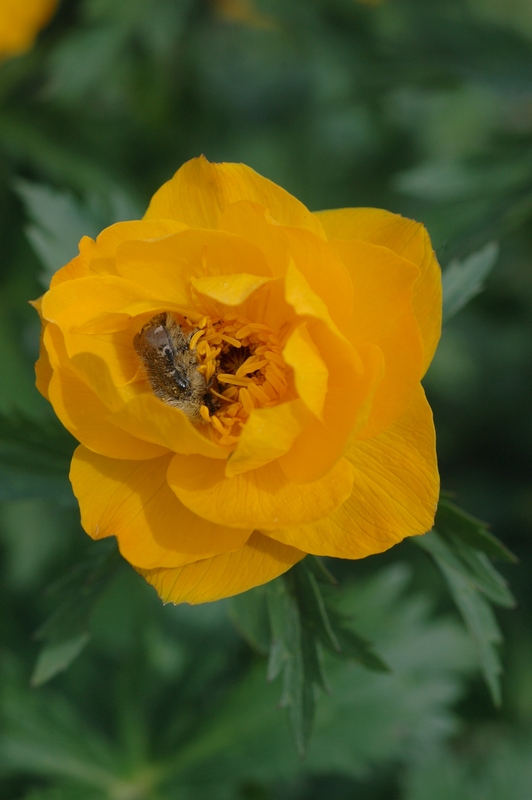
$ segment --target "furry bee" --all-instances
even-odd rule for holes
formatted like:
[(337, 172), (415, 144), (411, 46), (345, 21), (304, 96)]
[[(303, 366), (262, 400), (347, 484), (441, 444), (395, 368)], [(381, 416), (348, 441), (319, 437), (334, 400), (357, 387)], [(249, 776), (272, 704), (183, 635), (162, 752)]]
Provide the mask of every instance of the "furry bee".
[(155, 316), (144, 325), (133, 341), (134, 348), (141, 358), (154, 393), (158, 397), (166, 403), (183, 411), (192, 422), (197, 425), (206, 422), (200, 413), (201, 406), (206, 405), (212, 415), (216, 409), (215, 399), (210, 392), (204, 376), (199, 372), (197, 355), (188, 345), (197, 328), (186, 334), (170, 313), (163, 312)]

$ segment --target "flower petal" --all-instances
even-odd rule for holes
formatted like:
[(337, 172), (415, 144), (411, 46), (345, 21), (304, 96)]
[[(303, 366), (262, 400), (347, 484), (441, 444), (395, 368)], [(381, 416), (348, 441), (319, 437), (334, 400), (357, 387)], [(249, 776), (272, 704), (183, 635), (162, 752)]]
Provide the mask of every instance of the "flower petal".
[(303, 204), (283, 189), (243, 164), (225, 163), (211, 163), (201, 156), (185, 163), (172, 178), (154, 194), (144, 219), (171, 219), (180, 221), (196, 228), (217, 228), (220, 216), (229, 204), (244, 200), (254, 202), (266, 207), (274, 219), (280, 224), (308, 229), (325, 239), (320, 222)]
[[(117, 357), (121, 348), (114, 352), (108, 362), (106, 356), (112, 348), (112, 342), (106, 341), (109, 337), (88, 337), (84, 335), (64, 334), (58, 326), (52, 323), (48, 323), (44, 332), (44, 342), (54, 369), (66, 369), (74, 374), (95, 394), (106, 409), (106, 416), (115, 408), (121, 407), (125, 401), (138, 391), (137, 387), (122, 385), (125, 381), (124, 366)], [(84, 345), (93, 351), (86, 351)], [(129, 353), (129, 346), (125, 352)]]
[(119, 277), (111, 276), (91, 276), (61, 283), (48, 291), (42, 298), (42, 315), (47, 321), (55, 322), (62, 328), (70, 328), (79, 329), (87, 322), (97, 316), (107, 313), (120, 312), (132, 304), (145, 301), (153, 296), (148, 287), (141, 287)]
[(205, 457), (209, 459), (226, 460), (227, 456), (227, 450), (215, 444), (200, 432), (180, 409), (168, 405), (153, 395), (151, 390), (135, 396), (124, 405), (114, 411), (111, 418), (115, 424), (124, 430), (145, 440), (168, 448), (177, 453), (187, 455), (191, 454)]
[(285, 274), (289, 256), (287, 237), (284, 233), (285, 229), (277, 223), (263, 206), (247, 201), (238, 201), (228, 206), (221, 215), (218, 223), (219, 229), (246, 239), (257, 247), (266, 259), (272, 275), (281, 276)]
[(116, 223), (104, 229), (98, 236), (95, 242), (95, 252), (100, 257), (109, 258), (115, 255), (119, 246), (128, 241), (135, 242), (160, 239), (180, 232), (188, 228), (182, 223), (169, 219), (149, 220), (124, 221)]
[(423, 373), (423, 344), (412, 306), (412, 288), (419, 275), (419, 269), (411, 262), (398, 256), (389, 249), (359, 241), (348, 241), (338, 240), (330, 243), (346, 264), (352, 279), (355, 297), (353, 318), (349, 337), (355, 346), (370, 343), (379, 347), (384, 357), (384, 372), (382, 380), (376, 389), (371, 412), (367, 425), (362, 435), (370, 437), (383, 430), (407, 408), (413, 392)]
[[(52, 375), (52, 370), (47, 351), (42, 342), (42, 333), (41, 336), (41, 343), (39, 357), (35, 365), (36, 380), (35, 383), (37, 389), (45, 398), (49, 400), (48, 388)], [(44, 334), (44, 327), (42, 332)]]
[(237, 550), (243, 546), (253, 531), (231, 528), (206, 522), (187, 510), (169, 488), (166, 479), (169, 456), (145, 462), (121, 460), (99, 456), (80, 445), (75, 452), (72, 460), (70, 479), (81, 509), (83, 529), (95, 539), (116, 535), (121, 554), (134, 566), (143, 568), (164, 567), (179, 567), (194, 561)]
[(48, 400), (48, 388), (52, 373), (52, 368), (46, 348), (44, 344), (44, 333), (47, 323), (43, 320), (41, 311), (42, 297), (34, 301), (30, 301), (30, 305), (38, 312), (41, 322), (39, 358), (35, 364), (36, 381), (35, 385), (39, 392)]
[(281, 228), (287, 239), (289, 251), (294, 264), (316, 296), (321, 299), (335, 323), (343, 331), (351, 318), (353, 313), (354, 292), (350, 273), (335, 251), (329, 244), (307, 231), (288, 228)]
[(303, 274), (296, 266), (291, 258), (287, 270), (285, 280), (285, 297), (286, 301), (294, 310), (297, 315), (303, 317), (307, 316), (312, 317), (325, 323), (330, 330), (340, 338), (342, 335), (335, 324), (323, 299), (312, 290), (308, 282)]
[(263, 584), (286, 572), (293, 565), (304, 558), (306, 554), (295, 548), (286, 546), (255, 531), (245, 545), (235, 552), (227, 553), (193, 563), (178, 569), (158, 569), (148, 570), (138, 569), (139, 573), (153, 586), (163, 601), (177, 603), (185, 602), (193, 604), (212, 601), (231, 596)]
[(351, 440), (346, 450), (346, 458), (354, 469), (353, 491), (348, 500), (328, 517), (309, 525), (268, 532), (269, 535), (286, 544), (295, 544), (314, 554), (345, 558), (360, 558), (386, 550), (407, 536), (421, 534), (432, 528), (439, 492), (439, 482), (435, 449), (435, 434), (431, 411), (420, 384), (407, 411), (385, 431), (372, 439), (364, 441)]
[(294, 263), (316, 295), (322, 299), (336, 323), (341, 327), (351, 318), (353, 302), (353, 291), (349, 274), (341, 260), (330, 246), (320, 237), (307, 230), (280, 225), (271, 219), (263, 207), (247, 202), (239, 202), (228, 207), (220, 218), (220, 224), (224, 229), (243, 236), (254, 243), (264, 253), (273, 275), (284, 277), (291, 257)]
[(271, 408), (260, 408), (252, 411), (242, 431), (236, 449), (228, 458), (225, 473), (228, 478), (263, 466), (285, 454), (290, 448), (303, 427), (305, 419), (305, 410), (300, 400), (283, 403)]
[(253, 275), (246, 273), (240, 273), (235, 275), (213, 276), (202, 278), (191, 278), (191, 285), (200, 293), (216, 301), (228, 306), (238, 306), (244, 302), (258, 289), (268, 282), (272, 281), (272, 278)]
[(167, 448), (141, 440), (117, 427), (109, 419), (109, 411), (87, 385), (77, 377), (75, 373), (65, 368), (54, 369), (48, 388), (48, 396), (59, 419), (72, 435), (90, 449), (102, 455), (117, 459), (153, 459), (167, 452)]
[[(54, 273), (51, 280), (50, 289), (64, 282), (79, 278), (90, 277), (94, 275), (89, 262), (88, 262), (81, 253)], [(80, 243), (80, 249), (85, 241), (94, 242), (90, 237), (84, 236)]]
[(109, 410), (98, 395), (71, 366), (60, 329), (52, 323), (48, 323), (43, 333), (44, 345), (49, 356), (52, 373), (48, 386), (48, 395), (56, 413), (67, 429), (80, 441), (91, 450), (113, 458), (138, 459), (150, 459), (164, 454), (168, 450), (165, 446), (139, 440), (134, 431), (131, 435), (112, 423)]
[(358, 239), (386, 247), (416, 264), (422, 272), (414, 287), (413, 305), (424, 342), (424, 371), (432, 360), (441, 332), (441, 309), (442, 305), (441, 272), (426, 229), (422, 224), (381, 209), (367, 208), (352, 208), (319, 212), (315, 215), (320, 219), (328, 239)]
[(311, 321), (307, 324), (309, 333), (329, 372), (322, 420), (311, 419), (290, 450), (278, 460), (287, 478), (298, 483), (313, 481), (324, 476), (341, 456), (347, 439), (353, 430), (361, 430), (366, 423), (376, 389), (383, 373), (383, 355), (377, 346), (355, 350), (341, 337), (334, 335), (324, 323)]
[(327, 366), (321, 357), (308, 331), (306, 323), (302, 323), (291, 334), (283, 350), (283, 356), (286, 362), (294, 371), (294, 382), (298, 394), (308, 408), (321, 421), (327, 390), (329, 372)]
[(83, 236), (79, 243), (79, 255), (53, 275), (51, 283), (51, 288), (63, 282), (77, 278), (93, 276), (97, 274), (117, 275), (114, 259), (118, 246), (124, 242), (133, 240), (138, 241), (156, 239), (176, 233), (186, 229), (186, 225), (170, 220), (141, 220), (137, 221), (118, 222), (101, 231), (95, 242), (90, 236)]
[(348, 462), (342, 459), (321, 479), (310, 483), (294, 484), (287, 479), (278, 464), (274, 462), (253, 471), (227, 478), (224, 473), (224, 466), (222, 462), (197, 456), (185, 456), (176, 455), (170, 465), (168, 472), (168, 482), (180, 500), (192, 511), (205, 519), (218, 523), (243, 527), (254, 526), (261, 529), (270, 529), (312, 522), (329, 514), (343, 503), (351, 493), (352, 483), (352, 471)]

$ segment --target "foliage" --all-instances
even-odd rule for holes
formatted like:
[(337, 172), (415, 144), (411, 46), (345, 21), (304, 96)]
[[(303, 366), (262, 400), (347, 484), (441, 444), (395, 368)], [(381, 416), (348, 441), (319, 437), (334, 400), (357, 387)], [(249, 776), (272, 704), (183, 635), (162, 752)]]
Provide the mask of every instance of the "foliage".
[[(527, 2), (387, 0), (375, 5), (345, 0), (255, 0), (259, 11), (276, 24), (253, 28), (223, 17), (215, 0), (65, 0), (32, 51), (0, 64), (0, 237), (2, 244), (0, 308), (0, 602), (0, 795), (18, 800), (204, 800), (350, 800), (353, 796), (377, 800), (504, 800), (532, 794), (530, 724), (532, 717), (530, 614), (530, 397), (532, 159), (531, 154), (532, 18)], [(119, 219), (139, 218), (151, 194), (183, 161), (202, 152), (212, 160), (242, 160), (287, 188), (312, 208), (359, 205), (385, 207), (426, 222), (443, 266), (447, 327), (425, 384), (435, 415), (443, 487), (460, 493), (456, 504), (443, 495), (433, 533), (361, 563), (305, 561), (285, 577), (231, 601), (197, 608), (164, 606), (105, 541), (88, 549), (66, 475), (74, 442), (52, 418), (33, 388), (32, 366), (38, 347), (38, 320), (26, 302), (39, 296), (55, 269), (74, 254), (78, 238)], [(491, 521), (495, 535), (458, 505)], [(478, 673), (485, 679), (502, 712), (491, 705)]]

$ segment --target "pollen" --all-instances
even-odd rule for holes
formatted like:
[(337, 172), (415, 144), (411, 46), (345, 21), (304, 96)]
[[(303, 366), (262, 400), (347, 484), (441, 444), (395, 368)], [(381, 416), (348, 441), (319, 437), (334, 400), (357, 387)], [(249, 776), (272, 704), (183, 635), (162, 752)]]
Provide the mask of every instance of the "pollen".
[(202, 406), (200, 413), (207, 425), (202, 428), (215, 443), (233, 450), (248, 418), (255, 409), (275, 406), (285, 397), (289, 389), (289, 369), (284, 360), (280, 340), (267, 325), (253, 322), (243, 317), (229, 314), (221, 318), (204, 317), (195, 325), (197, 329), (189, 341), (189, 348), (195, 350), (198, 360), (198, 369), (204, 376), (213, 398), (214, 411)]

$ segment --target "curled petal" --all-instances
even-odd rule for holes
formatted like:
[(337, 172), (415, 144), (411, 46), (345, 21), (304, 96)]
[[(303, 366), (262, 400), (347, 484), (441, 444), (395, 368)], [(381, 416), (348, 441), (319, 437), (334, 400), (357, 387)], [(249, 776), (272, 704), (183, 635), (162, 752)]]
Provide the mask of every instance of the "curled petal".
[(306, 323), (302, 323), (293, 332), (289, 338), (283, 350), (283, 356), (286, 362), (294, 371), (294, 378), (295, 386), (299, 396), (308, 408), (321, 421), (327, 392), (329, 372), (326, 364), (322, 358), (308, 331)]
[(321, 321), (327, 325), (331, 332), (339, 337), (343, 336), (330, 315), (329, 310), (323, 299), (313, 291), (302, 272), (296, 267), (295, 262), (291, 259), (288, 266), (285, 279), (285, 297), (286, 301), (294, 310), (297, 315), (301, 317), (308, 316)]
[(191, 280), (203, 280), (216, 277), (236, 275), (244, 273), (270, 278), (270, 271), (263, 255), (255, 246), (242, 238), (222, 231), (200, 230), (186, 230), (181, 233), (154, 241), (126, 242), (119, 246), (116, 256), (117, 271), (125, 279), (142, 287), (146, 287), (146, 277), (149, 272), (150, 294), (169, 303), (186, 307), (192, 305), (189, 285)]
[(321, 479), (308, 483), (294, 484), (287, 479), (276, 461), (253, 471), (227, 478), (224, 473), (224, 463), (197, 456), (185, 456), (176, 455), (170, 465), (168, 472), (169, 484), (180, 500), (192, 511), (205, 519), (223, 524), (245, 527), (252, 526), (265, 530), (315, 521), (331, 513), (343, 503), (351, 493), (353, 476), (350, 464), (343, 458)]
[(180, 409), (172, 407), (168, 405), (148, 391), (137, 395), (113, 412), (112, 419), (115, 424), (124, 430), (163, 447), (167, 447), (177, 453), (186, 455), (197, 454), (208, 459), (225, 460), (227, 456), (227, 450), (216, 445), (200, 432)]
[(422, 334), (424, 346), (424, 372), (430, 364), (440, 337), (442, 300), (441, 271), (425, 227), (421, 224), (385, 210), (370, 208), (347, 208), (316, 213), (324, 228), (328, 239), (357, 239), (386, 247), (404, 258), (413, 262), (420, 270), (420, 275), (414, 286), (413, 295), (414, 311)]
[(354, 289), (349, 271), (330, 245), (308, 231), (289, 228), (283, 228), (292, 262), (313, 292), (315, 297), (320, 298), (334, 323), (343, 331), (352, 317), (354, 305)]
[(298, 483), (316, 480), (327, 474), (342, 455), (346, 440), (353, 430), (361, 430), (366, 424), (376, 389), (383, 376), (383, 354), (377, 346), (360, 348), (356, 352), (342, 337), (333, 334), (327, 326), (319, 322), (308, 323), (309, 333), (328, 371), (327, 390), (321, 419), (310, 419), (290, 450), (278, 460), (287, 478)]
[(115, 223), (102, 231), (95, 240), (88, 236), (82, 237), (79, 244), (79, 255), (53, 275), (51, 282), (51, 287), (76, 278), (98, 275), (118, 275), (114, 258), (118, 246), (124, 242), (135, 240), (142, 241), (161, 238), (184, 230), (188, 226), (169, 220), (146, 220)]
[(139, 220), (118, 222), (104, 229), (93, 242), (94, 248), (91, 255), (101, 258), (110, 258), (115, 255), (120, 245), (126, 242), (137, 242), (161, 239), (186, 230), (187, 226), (182, 223), (173, 220), (160, 219), (156, 220)]
[[(83, 254), (81, 253), (64, 266), (56, 271), (52, 277), (50, 285), (51, 288), (63, 283), (74, 279), (94, 276), (94, 272), (91, 267), (90, 261), (84, 258)], [(86, 236), (82, 238), (79, 246), (81, 250), (85, 242), (92, 242), (94, 241)]]
[(61, 331), (53, 324), (49, 322), (44, 332), (44, 339), (52, 370), (47, 388), (48, 396), (60, 420), (71, 433), (88, 448), (100, 454), (119, 459), (150, 459), (164, 454), (167, 450), (166, 446), (139, 440), (135, 433), (130, 434), (113, 424), (109, 410), (97, 394), (79, 375), (69, 364)]
[(419, 269), (411, 262), (398, 256), (386, 248), (357, 241), (339, 241), (331, 243), (348, 268), (353, 284), (355, 300), (353, 317), (349, 337), (355, 346), (370, 343), (379, 347), (384, 357), (384, 370), (382, 379), (375, 391), (370, 417), (362, 434), (367, 437), (375, 435), (386, 428), (407, 408), (413, 392), (423, 373), (423, 344), (412, 304), (412, 293), (413, 287), (420, 274)]
[(372, 439), (364, 441), (351, 440), (346, 450), (346, 458), (354, 469), (353, 491), (345, 503), (328, 517), (309, 525), (268, 532), (269, 535), (287, 544), (293, 543), (313, 554), (347, 558), (360, 558), (386, 550), (407, 536), (425, 533), (432, 527), (439, 493), (439, 481), (435, 449), (435, 436), (431, 410), (420, 385), (407, 411), (385, 431)]
[(227, 462), (225, 473), (228, 478), (263, 466), (273, 461), (286, 453), (290, 448), (302, 429), (306, 420), (305, 410), (300, 401), (297, 400), (280, 404), (271, 408), (262, 408), (252, 411), (240, 436), (236, 449), (230, 456)]
[(201, 156), (186, 163), (154, 194), (144, 219), (168, 219), (177, 220), (196, 228), (217, 228), (221, 215), (230, 204), (243, 200), (254, 202), (264, 206), (276, 221), (283, 225), (305, 228), (324, 238), (324, 234), (319, 221), (303, 204), (283, 189), (243, 164), (225, 163), (211, 163)]
[(75, 452), (72, 462), (70, 476), (74, 492), (80, 504), (83, 528), (94, 540), (116, 535), (122, 555), (134, 566), (143, 568), (164, 567), (177, 567), (222, 553), (229, 553), (242, 547), (251, 535), (252, 530), (230, 528), (206, 522), (187, 510), (169, 488), (165, 478), (170, 456), (146, 462), (120, 460), (99, 456), (80, 445)]
[(298, 549), (282, 544), (255, 531), (244, 546), (235, 552), (227, 553), (193, 563), (178, 569), (167, 569), (137, 570), (156, 590), (163, 601), (176, 603), (187, 602), (193, 604), (212, 601), (231, 596), (263, 584), (277, 577), (307, 555)]
[(109, 418), (109, 411), (93, 391), (68, 368), (58, 368), (53, 372), (48, 389), (48, 396), (60, 420), (73, 435), (88, 448), (102, 455), (117, 459), (152, 459), (165, 453), (168, 449), (163, 446), (141, 440), (137, 437), (126, 432), (112, 423)]
[(119, 277), (111, 276), (90, 276), (60, 283), (45, 294), (42, 299), (42, 315), (47, 321), (54, 322), (62, 328), (80, 329), (84, 324), (98, 316), (120, 312), (134, 303), (140, 303), (153, 296), (149, 289), (140, 287)]
[(272, 278), (253, 275), (246, 273), (240, 273), (235, 275), (213, 276), (201, 278), (191, 278), (192, 286), (201, 294), (227, 306), (237, 306), (243, 303), (258, 289), (272, 280)]

